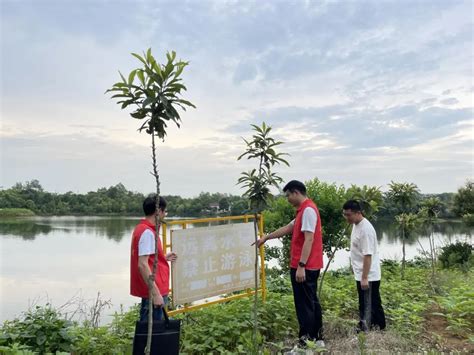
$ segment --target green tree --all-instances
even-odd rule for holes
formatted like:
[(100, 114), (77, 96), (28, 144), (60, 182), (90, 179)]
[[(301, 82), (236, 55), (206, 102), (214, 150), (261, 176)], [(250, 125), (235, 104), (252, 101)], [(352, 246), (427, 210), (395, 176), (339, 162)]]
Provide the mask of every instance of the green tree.
[(415, 226), (419, 221), (416, 215), (413, 214), (417, 205), (420, 193), (417, 186), (412, 183), (397, 183), (392, 181), (389, 185), (389, 190), (387, 193), (389, 200), (393, 203), (396, 208), (397, 212), (395, 219), (401, 231), (402, 245), (402, 269), (401, 267), (402, 279), (404, 276), (405, 265), (406, 259), (406, 253), (405, 251), (406, 239), (409, 234), (415, 227)]
[(474, 180), (468, 180), (464, 186), (459, 188), (454, 198), (454, 211), (456, 215), (461, 217), (467, 222), (471, 223), (474, 219)]
[(436, 254), (436, 250), (434, 242), (434, 226), (438, 221), (438, 216), (442, 209), (442, 204), (439, 198), (432, 197), (425, 200), (421, 203), (421, 209), (418, 214), (420, 222), (425, 225), (428, 229), (430, 248), (430, 258), (432, 270), (432, 277), (436, 276), (435, 275), (435, 263), (437, 259)]
[(259, 162), (257, 168), (247, 172), (243, 172), (238, 180), (238, 184), (242, 185), (247, 191), (243, 195), (249, 199), (250, 208), (254, 215), (255, 247), (255, 266), (254, 270), (255, 284), (254, 307), (253, 311), (254, 315), (254, 324), (253, 341), (255, 353), (258, 353), (257, 334), (257, 308), (258, 296), (257, 292), (258, 286), (258, 257), (259, 249), (257, 244), (258, 236), (258, 215), (262, 213), (268, 205), (273, 196), (270, 191), (270, 187), (274, 186), (278, 188), (278, 184), (283, 181), (279, 176), (272, 172), (274, 165), (282, 163), (289, 166), (289, 164), (283, 157), (287, 153), (277, 153), (275, 148), (283, 142), (276, 142), (270, 135), (271, 128), (263, 122), (261, 127), (255, 125), (251, 125), (255, 133), (250, 140), (243, 140), (246, 144), (246, 150), (238, 157), (238, 161), (244, 157), (248, 159), (255, 159)]
[(227, 197), (224, 197), (219, 200), (219, 209), (223, 211), (227, 211), (229, 209), (230, 205), (229, 201)]
[[(160, 182), (157, 159), (155, 138), (164, 140), (168, 123), (173, 122), (180, 128), (181, 118), (178, 109), (186, 110), (187, 107), (196, 107), (190, 102), (182, 99), (182, 93), (187, 88), (183, 85), (181, 75), (188, 63), (180, 60), (176, 60), (176, 52), (166, 53), (167, 60), (166, 64), (161, 64), (156, 61), (150, 49), (141, 56), (133, 52), (132, 55), (140, 61), (142, 66), (131, 71), (126, 79), (119, 71), (122, 81), (115, 83), (107, 92), (115, 93), (112, 97), (120, 100), (118, 102), (123, 110), (129, 106), (133, 107), (133, 112), (130, 113), (131, 117), (142, 121), (139, 131), (144, 131), (151, 136), (152, 174), (155, 179), (157, 200), (155, 209), (159, 210)], [(156, 223), (155, 255), (152, 273), (148, 281), (149, 295), (149, 310), (153, 309), (152, 298), (152, 288), (157, 270), (159, 229), (161, 223), (157, 216)], [(148, 333), (147, 344), (145, 352), (150, 354), (153, 316), (150, 310), (148, 320)]]

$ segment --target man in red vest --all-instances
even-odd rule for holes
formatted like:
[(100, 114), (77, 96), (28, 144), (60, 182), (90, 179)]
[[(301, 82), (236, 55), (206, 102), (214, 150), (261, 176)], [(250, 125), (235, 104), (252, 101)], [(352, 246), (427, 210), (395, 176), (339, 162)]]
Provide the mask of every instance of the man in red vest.
[(292, 180), (283, 189), (288, 200), (297, 210), (295, 219), (285, 226), (259, 239), (258, 244), (259, 248), (268, 240), (282, 237), (292, 233), (290, 256), (290, 273), (294, 297), (294, 301), (299, 325), (299, 336), (301, 345), (305, 345), (307, 340), (316, 341), (317, 347), (325, 347), (322, 338), (322, 310), (316, 293), (318, 277), (323, 266), (322, 235), (321, 221), (318, 208), (312, 200), (307, 197), (305, 185), (301, 181)]
[(169, 289), (169, 266), (168, 261), (175, 261), (177, 257), (175, 253), (171, 252), (165, 255), (160, 238), (156, 237), (155, 226), (155, 219), (157, 214), (160, 220), (166, 216), (166, 202), (161, 196), (159, 200), (159, 208), (156, 212), (156, 195), (151, 195), (144, 200), (143, 205), (143, 209), (145, 216), (135, 228), (132, 235), (131, 248), (130, 281), (130, 291), (131, 295), (141, 298), (140, 321), (147, 321), (148, 317), (149, 299), (148, 281), (149, 277), (152, 273), (155, 253), (155, 241), (158, 241), (158, 264), (152, 291), (153, 299), (153, 320), (159, 320), (162, 318), (162, 307), (167, 304)]

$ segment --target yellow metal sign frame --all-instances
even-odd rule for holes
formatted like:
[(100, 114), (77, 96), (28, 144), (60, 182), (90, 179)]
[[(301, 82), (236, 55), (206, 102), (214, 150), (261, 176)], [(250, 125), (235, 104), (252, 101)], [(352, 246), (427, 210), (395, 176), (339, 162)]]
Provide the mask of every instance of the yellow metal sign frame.
[[(211, 305), (217, 304), (253, 295), (256, 292), (261, 292), (262, 300), (265, 301), (266, 297), (265, 267), (264, 252), (263, 245), (259, 250), (260, 262), (260, 288), (256, 290), (248, 289), (239, 294), (226, 297), (196, 305), (185, 305), (181, 308), (167, 312), (169, 315), (173, 315), (183, 313), (207, 307)], [(189, 224), (198, 224), (225, 221), (242, 221), (246, 223), (254, 220), (255, 216), (253, 215), (242, 215), (240, 216), (235, 216), (219, 217), (199, 219), (175, 220), (166, 222), (166, 224), (162, 224), (162, 236), (165, 253), (172, 250), (172, 246), (171, 241), (168, 241), (168, 230), (171, 235), (171, 226), (176, 225), (180, 225), (183, 229), (187, 228)], [(264, 236), (263, 227), (263, 215), (259, 214), (257, 217), (258, 221), (258, 229), (259, 237)], [(173, 282), (171, 277), (171, 294), (172, 296)]]

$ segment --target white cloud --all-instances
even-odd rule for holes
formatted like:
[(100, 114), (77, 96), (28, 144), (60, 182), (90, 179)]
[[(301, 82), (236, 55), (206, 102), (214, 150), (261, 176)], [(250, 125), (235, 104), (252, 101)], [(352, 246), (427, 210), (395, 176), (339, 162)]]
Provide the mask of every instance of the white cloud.
[(132, 119), (103, 93), (118, 78), (117, 69), (127, 72), (138, 63), (128, 53), (152, 47), (157, 57), (164, 58), (164, 50), (175, 49), (181, 57), (192, 62), (185, 73), (187, 96), (198, 107), (183, 114), (183, 128), (170, 127), (167, 139), (161, 146), (164, 186), (171, 193), (190, 195), (205, 191), (239, 192), (234, 182), (240, 172), (250, 167), (249, 162), (235, 162), (243, 147), (240, 137), (250, 134), (250, 123), (267, 122), (273, 126), (277, 138), (287, 143), (281, 148), (290, 152), (292, 167), (279, 169), (285, 178), (309, 179), (316, 176), (330, 181), (382, 185), (393, 179), (409, 179), (430, 191), (453, 190), (472, 174), (472, 123), (473, 98), (472, 69), (472, 3), (468, 1), (391, 3), (372, 1), (363, 4), (343, 2), (268, 2), (226, 1), (180, 2), (178, 12), (162, 11), (177, 3), (164, 1), (73, 4), (22, 2), (2, 3), (2, 172), (1, 185), (37, 178), (50, 190), (88, 190), (121, 181), (128, 187), (142, 191), (150, 191), (147, 172), (149, 143), (147, 135), (137, 133), (138, 121)]

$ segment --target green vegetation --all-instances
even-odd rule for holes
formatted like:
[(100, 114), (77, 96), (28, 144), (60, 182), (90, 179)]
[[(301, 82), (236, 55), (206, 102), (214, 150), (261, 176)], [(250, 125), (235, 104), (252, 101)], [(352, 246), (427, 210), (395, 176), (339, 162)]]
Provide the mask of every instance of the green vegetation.
[[(474, 344), (469, 338), (472, 334), (474, 309), (474, 270), (462, 271), (455, 269), (437, 270), (436, 288), (432, 282), (430, 261), (418, 259), (406, 262), (405, 279), (401, 280), (401, 265), (394, 261), (384, 261), (381, 291), (389, 329), (383, 333), (374, 332), (363, 336), (357, 336), (354, 331), (357, 317), (357, 296), (354, 279), (348, 270), (329, 272), (326, 277), (326, 290), (321, 300), (324, 312), (325, 339), (328, 351), (345, 353), (363, 349), (369, 352), (417, 352), (442, 349), (448, 351), (472, 351)], [(130, 353), (135, 321), (138, 316), (138, 307), (133, 307), (130, 311), (116, 313), (111, 324), (94, 328), (90, 322), (79, 324), (65, 320), (60, 313), (47, 306), (33, 309), (17, 319), (5, 322), (1, 330), (0, 350), (7, 354), (21, 349), (43, 353), (59, 351), (71, 351), (77, 354), (117, 354)], [(251, 297), (213, 306), (179, 316), (183, 321), (181, 340), (181, 351), (186, 354), (221, 353), (233, 354), (250, 352), (252, 348), (252, 317), (249, 311), (253, 305)], [(268, 300), (258, 306), (259, 325), (258, 330), (258, 344), (263, 354), (281, 353), (290, 349), (296, 344), (297, 328), (289, 278), (285, 275), (274, 275), (268, 278)], [(429, 322), (434, 313), (445, 321), (439, 329)], [(461, 343), (449, 348), (445, 341), (453, 338)]]
[[(9, 212), (5, 216), (1, 211), (9, 211), (13, 209), (27, 209), (38, 215), (124, 215), (139, 216), (143, 215), (142, 206), (145, 195), (141, 193), (129, 191), (121, 184), (105, 188), (101, 188), (94, 192), (89, 192), (85, 194), (80, 194), (69, 192), (63, 194), (46, 192), (37, 180), (24, 183), (18, 183), (8, 189), (0, 191), (0, 218), (8, 216), (13, 217)], [(170, 217), (176, 216), (183, 217), (196, 217), (222, 215), (228, 214), (239, 215), (248, 212), (248, 201), (242, 197), (216, 193), (202, 193), (194, 198), (184, 198), (172, 195), (164, 196), (168, 202), (168, 213)]]
[(465, 242), (455, 242), (457, 243), (450, 244), (441, 248), (441, 252), (439, 256), (439, 260), (443, 268), (449, 268), (456, 267), (462, 269), (468, 269), (474, 264), (473, 245)]
[[(142, 216), (142, 209), (141, 205), (145, 196), (144, 194), (127, 190), (125, 186), (120, 183), (116, 185), (81, 194), (72, 192), (60, 193), (54, 193), (45, 191), (38, 180), (34, 180), (24, 183), (18, 183), (10, 188), (0, 191), (0, 209), (9, 209), (13, 208), (28, 209), (38, 215), (117, 215)], [(203, 217), (219, 215), (238, 215), (248, 213), (250, 209), (248, 199), (238, 196), (220, 193), (207, 193), (203, 192), (194, 198), (185, 198), (175, 195), (163, 195), (168, 201), (168, 215), (183, 217)], [(419, 210), (426, 199), (437, 197), (441, 203), (438, 215), (439, 219), (458, 218), (464, 216), (463, 220), (467, 223), (474, 222), (474, 211), (470, 213), (464, 210), (463, 214), (457, 214), (460, 207), (453, 202), (460, 192), (462, 198), (455, 201), (463, 201), (462, 206), (468, 205), (469, 198), (474, 198), (464, 192), (468, 187), (464, 187), (459, 190), (458, 194), (446, 193), (435, 195), (421, 195), (415, 210)], [(392, 219), (397, 213), (394, 203), (387, 195), (382, 195), (377, 212), (372, 216), (378, 219)], [(282, 195), (275, 200), (266, 212), (267, 217), (266, 222), (274, 219), (270, 216), (275, 211), (293, 218), (295, 213)], [(338, 186), (315, 179), (307, 182), (309, 191), (312, 184), (326, 185), (329, 191), (332, 187), (352, 193), (356, 196), (360, 187), (352, 186), (346, 190), (342, 185)], [(320, 196), (312, 196), (317, 203), (321, 205)], [(339, 190), (339, 197), (335, 202), (339, 201), (344, 194)], [(279, 223), (271, 222), (275, 226)]]
[[(249, 205), (254, 217), (253, 221), (254, 227), (254, 289), (258, 289), (258, 265), (259, 261), (258, 230), (259, 216), (268, 206), (270, 201), (273, 200), (273, 196), (270, 192), (270, 187), (277, 187), (283, 182), (282, 178), (272, 171), (274, 166), (282, 163), (289, 166), (288, 162), (281, 157), (287, 155), (286, 153), (276, 153), (276, 147), (284, 143), (276, 141), (270, 136), (271, 128), (263, 122), (261, 127), (256, 125), (252, 125), (254, 133), (251, 140), (244, 139), (246, 146), (245, 151), (238, 157), (238, 161), (247, 156), (248, 161), (252, 159), (258, 161), (258, 166), (250, 171), (241, 173), (241, 177), (238, 180), (238, 184), (242, 185), (246, 190), (244, 194), (249, 200)], [(258, 353), (258, 294), (254, 293), (253, 316), (254, 329), (252, 335), (253, 353)]]
[(0, 218), (19, 217), (28, 217), (33, 216), (36, 214), (34, 212), (28, 209), (24, 208), (1, 208), (0, 211)]

